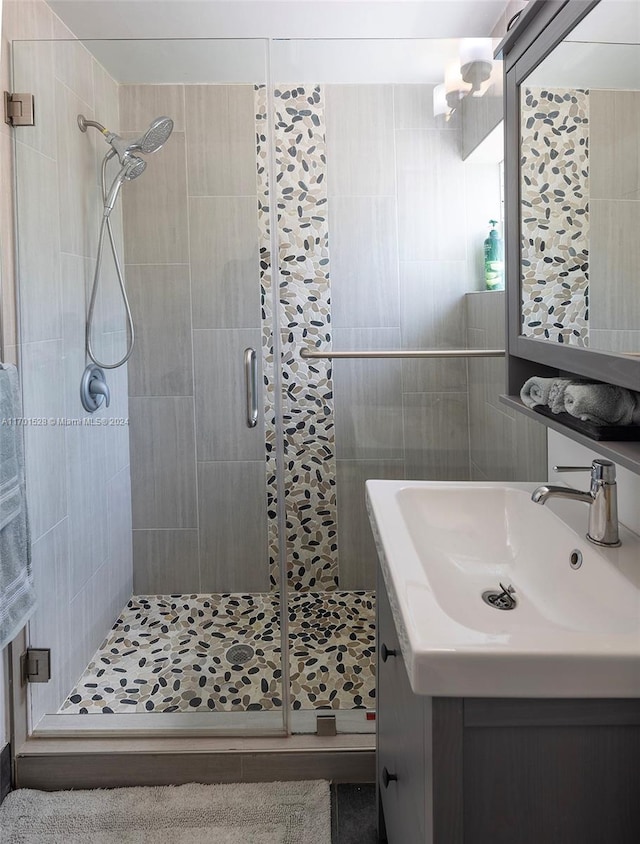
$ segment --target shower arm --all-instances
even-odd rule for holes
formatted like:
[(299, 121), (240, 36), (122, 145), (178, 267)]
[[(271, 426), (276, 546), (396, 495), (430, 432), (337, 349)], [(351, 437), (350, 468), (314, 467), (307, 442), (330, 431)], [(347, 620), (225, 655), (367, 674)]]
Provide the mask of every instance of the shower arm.
[(78, 125), (81, 131), (86, 132), (88, 127), (96, 128), (104, 135), (109, 134), (109, 130), (103, 125), (96, 121), (85, 118), (83, 115), (79, 114), (77, 119)]

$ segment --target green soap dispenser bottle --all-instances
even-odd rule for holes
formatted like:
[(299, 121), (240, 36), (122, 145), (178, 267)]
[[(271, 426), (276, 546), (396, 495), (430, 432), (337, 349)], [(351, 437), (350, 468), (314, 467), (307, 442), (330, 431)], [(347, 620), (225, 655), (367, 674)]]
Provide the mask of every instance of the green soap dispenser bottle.
[(484, 265), (485, 285), (487, 290), (500, 290), (504, 289), (504, 270), (503, 243), (496, 228), (497, 220), (489, 220), (492, 228), (484, 242)]

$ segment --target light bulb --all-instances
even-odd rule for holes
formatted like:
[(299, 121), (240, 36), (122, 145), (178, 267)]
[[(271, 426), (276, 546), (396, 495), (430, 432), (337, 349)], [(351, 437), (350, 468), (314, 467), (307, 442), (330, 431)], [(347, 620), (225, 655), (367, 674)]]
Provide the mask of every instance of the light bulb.
[(446, 88), (444, 82), (442, 84), (435, 86), (433, 90), (433, 111), (434, 117), (436, 117), (447, 114), (449, 109), (446, 97)]

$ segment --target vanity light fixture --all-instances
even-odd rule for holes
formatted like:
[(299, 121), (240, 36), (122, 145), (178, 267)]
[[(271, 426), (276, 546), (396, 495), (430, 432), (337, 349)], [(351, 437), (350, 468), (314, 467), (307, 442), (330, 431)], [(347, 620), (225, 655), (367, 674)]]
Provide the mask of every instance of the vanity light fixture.
[(461, 39), (459, 50), (459, 61), (449, 64), (446, 69), (444, 83), (435, 86), (433, 93), (433, 113), (435, 118), (444, 115), (448, 121), (458, 107), (462, 99), (469, 95), (476, 96), (482, 96), (486, 89), (486, 84), (491, 77), (493, 66), (492, 56), (493, 46), (492, 39), (488, 38)]
[(492, 44), (491, 39), (480, 38), (476, 39), (464, 39), (460, 46), (460, 70), (462, 79), (471, 86), (471, 95), (482, 96), (481, 86), (490, 78), (492, 70)]

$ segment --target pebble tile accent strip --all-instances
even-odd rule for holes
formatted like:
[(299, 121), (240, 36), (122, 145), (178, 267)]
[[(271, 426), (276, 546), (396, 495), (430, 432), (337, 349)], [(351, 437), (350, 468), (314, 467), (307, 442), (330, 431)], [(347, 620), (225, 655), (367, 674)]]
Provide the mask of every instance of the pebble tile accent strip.
[[(153, 712), (261, 711), (282, 707), (282, 678), (280, 660), (279, 596), (275, 593), (243, 594), (212, 594), (133, 597), (59, 711), (74, 714)], [(375, 709), (375, 600), (373, 592), (329, 592), (291, 594), (289, 603), (290, 675), (293, 709)], [(226, 655), (233, 645), (249, 645), (254, 654), (241, 664), (230, 664)]]
[(589, 91), (568, 89), (524, 88), (522, 99), (521, 171), (522, 293), (522, 332), (525, 336), (588, 347), (589, 267)]
[[(330, 346), (330, 291), (324, 110), (321, 86), (276, 86), (274, 93), (275, 111), (274, 119), (279, 263), (279, 312), (276, 322), (281, 327), (286, 501), (287, 578), (291, 590), (327, 590), (338, 588), (337, 518), (332, 373), (330, 361), (303, 361), (298, 354), (303, 347)], [(263, 358), (266, 392), (266, 434), (270, 564), (271, 586), (278, 588), (278, 543), (276, 517), (275, 462), (275, 424), (273, 402), (273, 361), (270, 249), (268, 222), (269, 187), (267, 180), (266, 88), (257, 86), (255, 102), (256, 112), (262, 308), (263, 324)]]

